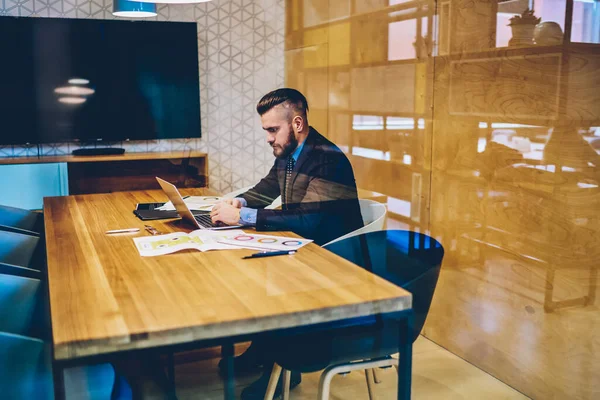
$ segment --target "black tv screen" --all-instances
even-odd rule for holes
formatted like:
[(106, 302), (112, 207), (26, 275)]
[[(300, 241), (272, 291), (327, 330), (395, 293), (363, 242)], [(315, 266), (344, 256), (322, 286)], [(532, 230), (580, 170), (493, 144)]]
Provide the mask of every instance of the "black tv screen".
[(48, 143), (74, 141), (86, 142), (138, 140), (201, 137), (197, 30), (196, 23), (73, 19), (29, 18), (0, 17), (0, 144)]

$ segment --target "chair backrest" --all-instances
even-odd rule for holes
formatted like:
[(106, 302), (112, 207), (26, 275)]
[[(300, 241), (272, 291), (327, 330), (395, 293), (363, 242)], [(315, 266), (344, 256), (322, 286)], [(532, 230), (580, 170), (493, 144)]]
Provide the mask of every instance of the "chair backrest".
[(40, 280), (7, 275), (0, 275), (0, 331), (19, 335), (30, 336), (40, 336), (39, 333), (31, 334), (39, 328), (35, 325), (39, 322), (40, 313), (43, 311), (42, 296), (42, 288)]
[(26, 267), (30, 267), (31, 262), (40, 240), (39, 237), (14, 232), (0, 231), (0, 262), (17, 266)]
[(0, 274), (4, 274), (8, 275), (24, 277), (28, 278), (41, 279), (42, 275), (41, 271), (34, 269), (0, 262)]
[(363, 199), (359, 199), (359, 204), (364, 226), (363, 227), (349, 233), (333, 240), (323, 246), (327, 246), (339, 241), (355, 236), (366, 233), (382, 230), (385, 222), (385, 218), (387, 211), (386, 206), (383, 204), (373, 200)]
[[(0, 398), (7, 399), (23, 399), (50, 400), (54, 399), (54, 388), (53, 383), (51, 342), (18, 335), (9, 334), (0, 332), (0, 386), (2, 390)], [(96, 400), (113, 398), (111, 394), (116, 378), (114, 369), (110, 363), (81, 367), (71, 367), (65, 370), (64, 376), (65, 386), (69, 388), (67, 397), (71, 399), (84, 400)], [(120, 380), (121, 390), (115, 393), (119, 399), (131, 398), (131, 391), (126, 381)], [(124, 384), (128, 388), (122, 388)]]
[(271, 204), (271, 205), (265, 207), (265, 209), (275, 209), (281, 207), (282, 203), (281, 196), (278, 196)]
[[(438, 278), (444, 253), (444, 249), (438, 241), (424, 234), (408, 231), (391, 230), (372, 232), (351, 237), (324, 247), (336, 254), (413, 293), (413, 309), (414, 315), (413, 342), (417, 338), (423, 328), (431, 303)], [(385, 314), (385, 318), (394, 318), (394, 313)]]
[(0, 372), (0, 387), (2, 391), (0, 397), (7, 399), (24, 399), (49, 400), (54, 399), (52, 370), (51, 365), (52, 356), (50, 346), (42, 340), (0, 332)]
[(43, 218), (42, 214), (23, 209), (0, 205), (0, 229), (27, 234), (39, 236), (43, 230)]

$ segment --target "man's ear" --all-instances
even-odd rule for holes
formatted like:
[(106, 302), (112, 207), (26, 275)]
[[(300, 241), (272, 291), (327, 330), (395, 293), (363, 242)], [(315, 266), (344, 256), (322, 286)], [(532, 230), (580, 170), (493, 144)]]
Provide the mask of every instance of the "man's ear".
[(295, 131), (296, 132), (300, 132), (304, 129), (304, 125), (305, 123), (304, 118), (298, 115), (297, 115), (293, 118), (292, 123), (293, 127)]

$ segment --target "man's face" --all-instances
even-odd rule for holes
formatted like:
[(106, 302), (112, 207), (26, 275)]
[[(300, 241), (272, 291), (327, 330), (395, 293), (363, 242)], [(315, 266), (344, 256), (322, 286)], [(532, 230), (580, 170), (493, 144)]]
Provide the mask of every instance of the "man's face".
[(287, 158), (297, 148), (298, 142), (292, 127), (292, 111), (283, 107), (278, 105), (261, 116), (261, 123), (263, 128), (267, 133), (267, 141), (272, 148), (274, 156), (278, 158)]

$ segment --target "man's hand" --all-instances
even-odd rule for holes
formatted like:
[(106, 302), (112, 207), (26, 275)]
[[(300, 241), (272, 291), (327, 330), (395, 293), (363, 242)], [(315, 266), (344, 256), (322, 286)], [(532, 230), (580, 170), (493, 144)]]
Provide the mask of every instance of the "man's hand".
[(224, 199), (217, 203), (215, 207), (220, 205), (221, 204), (228, 204), (233, 206), (236, 208), (241, 208), (242, 206), (242, 204), (240, 200), (236, 198), (232, 199)]
[(214, 206), (211, 212), (211, 218), (213, 223), (221, 222), (228, 225), (235, 225), (239, 224), (241, 203), (235, 199), (228, 199), (224, 201), (219, 203)]

